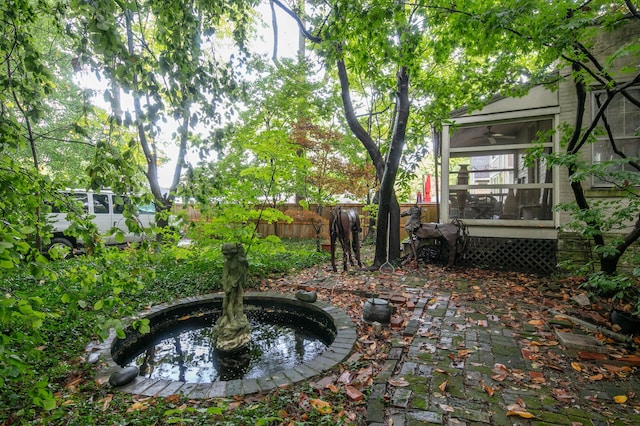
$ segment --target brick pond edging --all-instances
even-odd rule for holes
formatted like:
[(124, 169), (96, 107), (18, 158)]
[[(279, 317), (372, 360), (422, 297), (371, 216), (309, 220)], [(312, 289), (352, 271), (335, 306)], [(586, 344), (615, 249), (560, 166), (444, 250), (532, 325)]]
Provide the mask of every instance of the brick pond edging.
[[(312, 378), (344, 361), (351, 353), (355, 345), (357, 334), (353, 320), (341, 310), (323, 301), (308, 303), (299, 301), (292, 295), (270, 292), (245, 292), (244, 296), (245, 300), (258, 298), (262, 301), (282, 302), (300, 306), (307, 305), (321, 311), (330, 318), (336, 330), (335, 338), (329, 347), (319, 356), (303, 364), (259, 378), (230, 380), (207, 383), (193, 383), (160, 379), (152, 379), (138, 376), (128, 384), (113, 388), (123, 392), (147, 396), (159, 396), (164, 397), (175, 394), (180, 394), (191, 399), (235, 396), (269, 391), (281, 386), (289, 385)], [(103, 343), (90, 343), (85, 350), (87, 362), (100, 365), (100, 369), (96, 377), (99, 383), (107, 382), (112, 373), (122, 370), (112, 359), (112, 348), (117, 339), (112, 329), (108, 338)], [(178, 307), (183, 308), (196, 307), (208, 302), (220, 302), (224, 295), (220, 293), (185, 298), (171, 303), (160, 304), (138, 314), (138, 318), (148, 318)]]

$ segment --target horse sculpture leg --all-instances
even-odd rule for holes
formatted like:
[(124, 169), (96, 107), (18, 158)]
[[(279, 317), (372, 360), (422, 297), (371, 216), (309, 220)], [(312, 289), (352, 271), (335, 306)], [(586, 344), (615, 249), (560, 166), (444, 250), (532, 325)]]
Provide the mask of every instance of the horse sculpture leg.
[(448, 268), (452, 267), (454, 265), (456, 256), (456, 244), (457, 236), (455, 235), (453, 236), (447, 236), (445, 239), (449, 247), (449, 255), (448, 262), (446, 266)]
[(354, 230), (352, 237), (352, 246), (356, 259), (357, 263), (360, 268), (362, 268), (361, 256), (360, 253), (359, 232), (360, 231)]
[(337, 272), (337, 269), (335, 261), (335, 257), (336, 243), (337, 235), (332, 232), (330, 234), (331, 258), (331, 261), (333, 272)]
[(347, 272), (348, 268), (347, 263), (348, 259), (351, 260), (352, 265), (350, 246), (348, 235), (340, 239), (341, 244), (343, 253), (343, 270)]
[(410, 234), (409, 239), (410, 237), (410, 243), (412, 252), (412, 256), (415, 263), (415, 270), (419, 269), (419, 265), (418, 258), (416, 243), (417, 238), (416, 238), (415, 234)]

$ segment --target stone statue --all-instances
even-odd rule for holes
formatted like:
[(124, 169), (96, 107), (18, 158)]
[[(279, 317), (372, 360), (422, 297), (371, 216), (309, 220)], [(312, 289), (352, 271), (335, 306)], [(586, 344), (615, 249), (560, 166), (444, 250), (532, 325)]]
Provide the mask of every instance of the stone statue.
[(413, 235), (417, 229), (419, 229), (422, 223), (421, 220), (422, 213), (421, 209), (417, 204), (401, 214), (402, 218), (403, 216), (410, 216), (405, 225), (405, 229), (410, 237)]
[(236, 243), (225, 243), (222, 247), (222, 252), (225, 257), (225, 263), (222, 278), (223, 289), (225, 294), (222, 307), (222, 313), (217, 321), (213, 331), (216, 349), (223, 352), (235, 352), (247, 346), (251, 339), (251, 332), (250, 325), (243, 309), (243, 286), (246, 281), (248, 264), (242, 244)]

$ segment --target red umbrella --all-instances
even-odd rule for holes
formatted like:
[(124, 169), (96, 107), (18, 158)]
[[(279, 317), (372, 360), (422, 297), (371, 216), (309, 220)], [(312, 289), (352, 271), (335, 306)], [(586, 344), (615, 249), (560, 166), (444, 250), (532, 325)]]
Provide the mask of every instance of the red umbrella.
[(425, 179), (424, 188), (424, 202), (431, 202), (431, 178), (429, 174), (427, 174)]

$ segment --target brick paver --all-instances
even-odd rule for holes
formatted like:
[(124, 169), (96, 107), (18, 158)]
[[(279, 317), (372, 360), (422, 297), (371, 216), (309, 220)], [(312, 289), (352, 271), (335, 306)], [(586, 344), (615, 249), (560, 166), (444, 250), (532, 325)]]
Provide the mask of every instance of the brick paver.
[[(603, 351), (588, 345), (599, 342), (564, 320), (554, 326), (552, 321), (538, 321), (519, 316), (522, 312), (515, 305), (509, 309), (490, 307), (483, 303), (461, 301), (452, 293), (441, 292), (425, 288), (420, 294), (403, 334), (413, 336), (410, 344), (398, 359), (387, 361), (394, 366), (392, 374), (377, 378), (368, 403), (366, 423), (372, 425), (422, 425), (426, 424), (449, 425), (569, 425), (640, 424), (640, 385), (635, 368), (610, 358), (599, 363), (582, 361), (578, 358), (578, 351)], [(597, 375), (599, 370), (615, 371), (617, 365), (620, 369), (619, 373), (605, 379)], [(565, 346), (567, 339), (586, 345), (575, 348)], [(616, 395), (630, 398), (622, 405), (614, 401)], [(387, 394), (386, 403), (381, 396)]]

